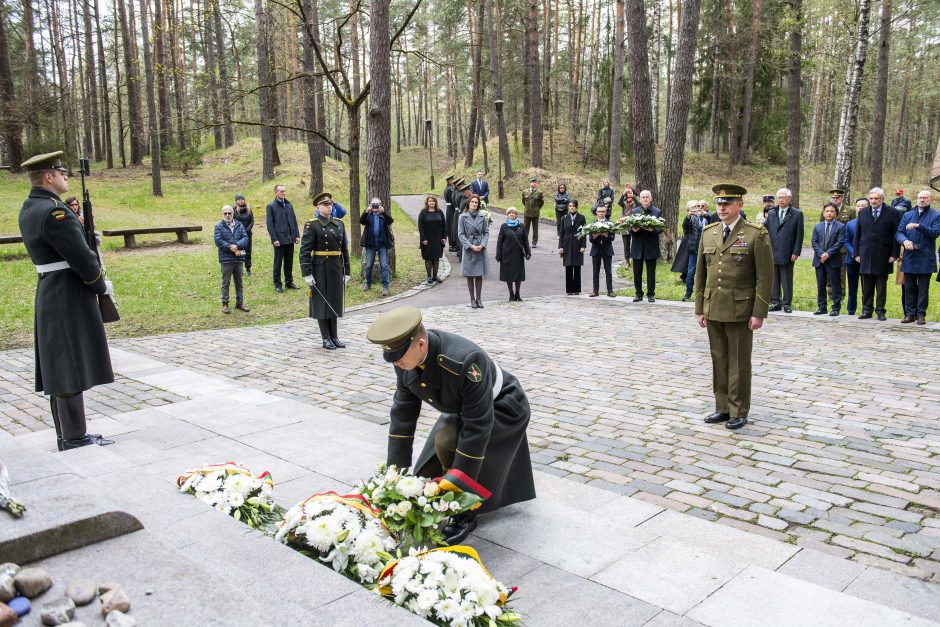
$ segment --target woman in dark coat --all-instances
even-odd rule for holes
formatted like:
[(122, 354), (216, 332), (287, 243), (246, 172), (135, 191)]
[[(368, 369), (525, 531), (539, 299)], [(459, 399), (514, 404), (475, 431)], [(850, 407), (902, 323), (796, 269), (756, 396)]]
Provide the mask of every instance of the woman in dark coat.
[(431, 284), (443, 282), (438, 277), (439, 262), (442, 256), (447, 239), (447, 232), (445, 215), (438, 207), (437, 197), (429, 194), (425, 200), (424, 207), (419, 214), (417, 222), (418, 226), (421, 255), (424, 260), (427, 273), (427, 283)]
[(507, 219), (501, 227), (498, 236), (496, 251), (496, 260), (500, 265), (500, 281), (506, 282), (509, 289), (509, 300), (521, 302), (520, 289), (521, 282), (525, 281), (525, 261), (531, 258), (531, 250), (522, 224), (518, 219), (518, 213), (515, 207), (509, 207), (507, 211)]
[(578, 202), (575, 198), (568, 203), (568, 212), (562, 220), (559, 238), (558, 251), (563, 260), (566, 280), (566, 295), (573, 295), (580, 294), (581, 288), (581, 268), (584, 263), (584, 254), (586, 247), (586, 236), (577, 237), (577, 232), (586, 222), (585, 217), (578, 212)]
[(561, 224), (562, 219), (567, 211), (567, 206), (570, 199), (566, 185), (563, 183), (558, 185), (555, 197), (556, 231), (560, 234)]
[(338, 338), (338, 318), (344, 314), (345, 287), (350, 274), (348, 243), (343, 222), (332, 216), (332, 197), (327, 193), (322, 193), (315, 198), (318, 214), (316, 218), (307, 222), (304, 227), (299, 253), (301, 273), (308, 286), (309, 317), (317, 319), (321, 333), (323, 348), (330, 350), (346, 347)]
[(244, 265), (246, 276), (251, 276), (252, 258), (252, 246), (254, 219), (253, 213), (242, 193), (235, 196), (234, 219), (243, 225), (248, 237), (248, 245), (245, 250), (244, 261)]
[(612, 204), (615, 192), (611, 186), (610, 178), (605, 178), (602, 183), (602, 185), (598, 192), (596, 200), (592, 208), (592, 213), (596, 215), (596, 210), (598, 206), (604, 206), (606, 198), (610, 198), (610, 203)]

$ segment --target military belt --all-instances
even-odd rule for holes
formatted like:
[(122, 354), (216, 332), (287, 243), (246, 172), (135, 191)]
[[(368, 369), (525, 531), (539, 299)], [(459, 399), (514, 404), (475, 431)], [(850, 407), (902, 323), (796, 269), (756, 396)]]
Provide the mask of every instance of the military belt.
[(315, 256), (337, 256), (341, 255), (341, 251), (314, 251), (313, 254)]
[(499, 395), (503, 386), (504, 379), (503, 372), (499, 366), (499, 365), (494, 362), (494, 364), (496, 371), (496, 377), (492, 392), (493, 399), (495, 400)]
[(44, 274), (71, 268), (68, 262), (63, 260), (63, 261), (54, 262), (52, 263), (35, 265), (35, 268), (38, 274)]

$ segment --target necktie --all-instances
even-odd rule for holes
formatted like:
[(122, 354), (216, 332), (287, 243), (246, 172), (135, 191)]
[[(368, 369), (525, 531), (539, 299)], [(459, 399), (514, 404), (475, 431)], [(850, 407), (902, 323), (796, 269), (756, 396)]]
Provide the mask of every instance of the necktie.
[(725, 226), (723, 232), (723, 241), (726, 241), (730, 234), (731, 230), (730, 226)]
[(781, 224), (785, 220), (787, 212), (786, 209), (782, 209), (780, 213), (780, 220)]
[(829, 241), (830, 227), (830, 223), (827, 223), (825, 227), (825, 233), (824, 246), (828, 246)]
[(877, 220), (880, 214), (880, 209), (876, 209), (873, 213), (874, 219)]

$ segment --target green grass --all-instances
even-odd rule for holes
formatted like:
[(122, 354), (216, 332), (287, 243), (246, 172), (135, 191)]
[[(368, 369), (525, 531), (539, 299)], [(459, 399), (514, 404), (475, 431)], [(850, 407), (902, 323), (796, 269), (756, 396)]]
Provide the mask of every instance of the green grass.
[[(816, 311), (816, 286), (815, 271), (810, 260), (801, 259), (796, 262), (794, 272), (793, 309), (799, 311)], [(657, 277), (656, 296), (657, 300), (681, 300), (685, 293), (685, 282), (679, 282), (679, 275), (670, 271), (671, 262), (660, 261), (657, 265)], [(903, 308), (901, 304), (901, 286), (895, 284), (895, 277), (891, 274), (888, 281), (888, 289), (886, 306), (888, 318), (897, 320), (904, 317)], [(928, 321), (940, 321), (940, 293), (932, 286), (932, 293), (926, 317)], [(632, 282), (633, 278), (632, 269), (624, 271), (622, 264), (618, 269), (620, 277)], [(635, 296), (634, 288), (618, 289), (617, 294), (621, 296)], [(857, 315), (861, 313), (861, 286), (859, 285)], [(843, 298), (842, 311), (844, 317), (847, 313), (845, 297)], [(646, 276), (644, 271), (644, 290)]]

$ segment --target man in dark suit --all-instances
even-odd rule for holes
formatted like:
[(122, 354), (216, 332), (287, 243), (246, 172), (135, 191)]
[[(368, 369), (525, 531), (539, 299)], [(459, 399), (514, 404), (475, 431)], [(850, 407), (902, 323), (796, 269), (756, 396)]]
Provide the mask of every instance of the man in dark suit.
[(884, 190), (877, 187), (868, 192), (871, 206), (860, 210), (855, 236), (854, 249), (862, 283), (862, 311), (859, 319), (870, 319), (875, 312), (879, 321), (886, 321), (886, 300), (887, 278), (893, 271), (893, 265), (899, 254), (900, 247), (895, 238), (901, 215), (898, 211), (884, 204)]
[(768, 230), (774, 258), (774, 274), (770, 307), (769, 311), (778, 311), (782, 310), (786, 313), (792, 313), (793, 272), (795, 262), (801, 253), (804, 231), (803, 214), (799, 209), (790, 205), (792, 194), (788, 188), (782, 188), (777, 193), (777, 206), (769, 212), (765, 226)]
[[(634, 282), (636, 295), (633, 302), (641, 302), (644, 295), (642, 285), (643, 266), (646, 265), (647, 279), (647, 295), (649, 303), (655, 302), (656, 270), (656, 263), (660, 256), (660, 237), (661, 229), (653, 228), (642, 229), (632, 228), (630, 257), (633, 261)], [(652, 196), (650, 190), (644, 190), (639, 194), (640, 206), (633, 210), (633, 215), (650, 215), (656, 217), (661, 217), (661, 209), (652, 205)]]
[(266, 226), (274, 248), (273, 279), (276, 292), (282, 292), (281, 269), (283, 263), (284, 281), (288, 289), (300, 289), (293, 281), (292, 271), (294, 255), (294, 245), (300, 243), (300, 233), (295, 213), (292, 204), (286, 198), (286, 188), (282, 185), (275, 185), (275, 197), (266, 208)]
[(827, 203), (823, 210), (824, 221), (816, 224), (813, 231), (811, 240), (814, 253), (812, 264), (816, 270), (817, 292), (817, 310), (814, 315), (823, 315), (827, 313), (827, 282), (831, 286), (833, 303), (830, 316), (839, 316), (842, 296), (841, 279), (842, 256), (840, 252), (844, 243), (845, 231), (846, 226), (837, 220), (837, 207), (832, 203)]
[(488, 204), (488, 199), (489, 189), (488, 182), (483, 177), (483, 172), (478, 170), (476, 173), (476, 177), (471, 183), (471, 187), (473, 194), (479, 196), (484, 203)]
[(940, 233), (940, 213), (931, 208), (932, 193), (927, 189), (918, 193), (916, 208), (904, 214), (900, 222), (896, 235), (896, 241), (904, 247), (904, 254), (901, 266), (904, 275), (905, 287), (904, 318), (901, 323), (915, 322), (919, 325), (927, 324), (925, 318), (928, 305), (929, 282), (933, 273), (937, 271), (936, 239)]
[(595, 298), (599, 293), (599, 277), (601, 264), (605, 270), (607, 294), (610, 298), (614, 296), (612, 281), (612, 259), (614, 254), (613, 241), (615, 237), (612, 231), (614, 226), (607, 218), (607, 209), (610, 205), (605, 203), (597, 207), (597, 223), (605, 223), (610, 226), (611, 231), (606, 232), (592, 233), (590, 237), (591, 245), (590, 255), (592, 259), (593, 271), (593, 290), (590, 296)]

